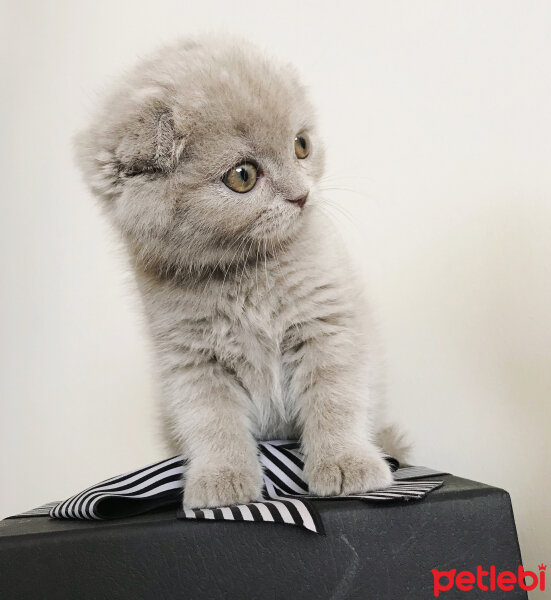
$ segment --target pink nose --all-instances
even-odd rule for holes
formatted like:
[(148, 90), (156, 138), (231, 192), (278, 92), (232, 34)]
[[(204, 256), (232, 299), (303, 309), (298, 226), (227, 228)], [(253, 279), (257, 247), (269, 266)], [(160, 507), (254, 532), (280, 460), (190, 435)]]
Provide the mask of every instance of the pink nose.
[(306, 192), (306, 193), (296, 198), (292, 199), (288, 199), (288, 201), (294, 204), (296, 204), (301, 208), (303, 208), (307, 200), (308, 196), (308, 192)]

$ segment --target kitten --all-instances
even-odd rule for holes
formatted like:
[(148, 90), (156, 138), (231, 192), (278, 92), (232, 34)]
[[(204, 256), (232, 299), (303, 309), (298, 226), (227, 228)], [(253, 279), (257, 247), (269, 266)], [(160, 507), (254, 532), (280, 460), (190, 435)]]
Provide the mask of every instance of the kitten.
[(320, 210), (318, 189), (324, 166), (324, 153), (306, 91), (292, 68), (271, 62), (251, 46), (226, 40), (188, 40), (165, 48), (124, 77), (85, 132), (76, 137), (79, 160), (88, 184), (122, 237), (131, 256), (156, 350), (164, 413), (177, 448), (190, 458), (184, 501), (187, 507), (220, 506), (257, 500), (261, 492), (262, 478), (255, 439), (300, 438), (305, 455), (305, 473), (311, 492), (321, 495), (347, 494), (385, 487), (393, 480), (377, 441), (382, 434), (381, 411), (375, 337), (357, 285), (338, 242)]

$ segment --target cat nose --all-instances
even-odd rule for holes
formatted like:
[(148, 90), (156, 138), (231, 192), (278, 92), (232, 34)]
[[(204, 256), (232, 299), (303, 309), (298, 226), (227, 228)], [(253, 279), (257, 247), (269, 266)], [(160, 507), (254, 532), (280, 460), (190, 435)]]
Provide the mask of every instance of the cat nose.
[(299, 196), (295, 198), (291, 199), (288, 198), (288, 201), (299, 206), (301, 208), (303, 208), (307, 200), (309, 193), (310, 192), (306, 192), (306, 193)]

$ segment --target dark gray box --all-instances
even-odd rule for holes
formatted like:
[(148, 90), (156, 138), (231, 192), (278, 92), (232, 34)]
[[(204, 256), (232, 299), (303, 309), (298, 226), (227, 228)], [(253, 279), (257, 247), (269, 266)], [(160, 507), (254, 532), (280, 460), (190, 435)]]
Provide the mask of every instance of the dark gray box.
[[(168, 600), (178, 599), (201, 600), (298, 600), (302, 599), (363, 600), (422, 600), (434, 597), (432, 569), (476, 572), (477, 565), (516, 572), (521, 559), (509, 495), (501, 489), (449, 475), (436, 477), (445, 484), (422, 501), (376, 505), (355, 501), (316, 501), (327, 532), (324, 537), (292, 526), (263, 523), (184, 521), (175, 519), (175, 508), (126, 519), (98, 522), (55, 521), (45, 517), (19, 518), (0, 522), (0, 599), (5, 600), (115, 600), (119, 599)], [(513, 591), (481, 591), (476, 585), (466, 594), (455, 587), (439, 594), (441, 599), (527, 598), (517, 584)]]

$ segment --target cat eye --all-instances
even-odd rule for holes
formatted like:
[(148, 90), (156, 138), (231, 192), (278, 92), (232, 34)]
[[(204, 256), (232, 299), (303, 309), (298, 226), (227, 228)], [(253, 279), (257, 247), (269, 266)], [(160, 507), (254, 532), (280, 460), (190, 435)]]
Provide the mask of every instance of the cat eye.
[(244, 193), (250, 191), (254, 186), (257, 180), (257, 169), (253, 164), (245, 162), (229, 170), (222, 178), (223, 183), (229, 188), (238, 193)]
[(308, 137), (305, 133), (301, 133), (296, 136), (294, 141), (295, 151), (297, 158), (302, 159), (306, 158), (310, 152), (310, 141)]

